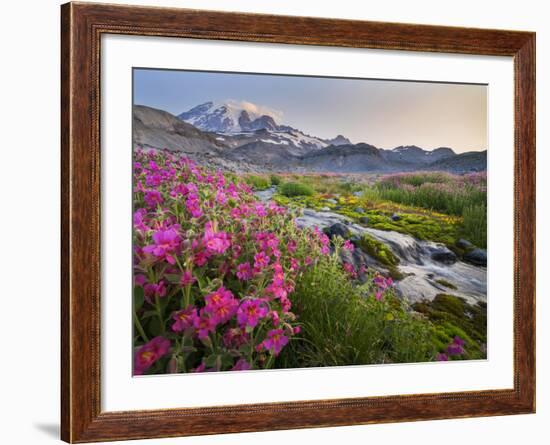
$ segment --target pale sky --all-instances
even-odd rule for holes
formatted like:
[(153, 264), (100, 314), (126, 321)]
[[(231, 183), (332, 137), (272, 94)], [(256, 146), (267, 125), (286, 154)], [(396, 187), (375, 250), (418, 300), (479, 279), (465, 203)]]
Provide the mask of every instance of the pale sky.
[(204, 102), (229, 100), (250, 102), (272, 112), (278, 123), (290, 125), (312, 135), (324, 138), (331, 138), (341, 133), (354, 143), (365, 142), (381, 148), (392, 148), (402, 145), (415, 145), (429, 150), (443, 146), (453, 148), (457, 153), (487, 149), (487, 85), (430, 83), (422, 82), (313, 77), (166, 70), (134, 69), (134, 103), (162, 109), (176, 115)]

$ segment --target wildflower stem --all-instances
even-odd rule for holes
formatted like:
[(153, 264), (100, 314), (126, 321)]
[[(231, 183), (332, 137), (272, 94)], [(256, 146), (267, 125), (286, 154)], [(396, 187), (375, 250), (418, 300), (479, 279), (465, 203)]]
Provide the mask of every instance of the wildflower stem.
[(133, 317), (136, 329), (137, 329), (140, 335), (145, 342), (149, 342), (149, 339), (145, 333), (143, 328), (137, 315), (135, 311), (133, 311)]
[(164, 333), (165, 331), (164, 321), (163, 318), (162, 313), (159, 296), (157, 294), (155, 301), (155, 306), (158, 316), (160, 324), (161, 333)]

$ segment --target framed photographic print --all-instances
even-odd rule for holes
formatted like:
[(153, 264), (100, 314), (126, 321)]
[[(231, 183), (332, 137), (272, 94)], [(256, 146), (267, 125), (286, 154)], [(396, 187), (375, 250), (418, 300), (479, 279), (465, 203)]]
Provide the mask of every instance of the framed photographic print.
[(535, 411), (535, 33), (144, 7), (70, 3), (62, 5), (62, 439), (69, 443), (526, 413)]

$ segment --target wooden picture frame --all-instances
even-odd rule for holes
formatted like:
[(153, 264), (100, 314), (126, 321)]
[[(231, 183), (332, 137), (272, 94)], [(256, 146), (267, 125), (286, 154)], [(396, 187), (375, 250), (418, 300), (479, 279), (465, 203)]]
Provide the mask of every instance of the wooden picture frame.
[[(62, 344), (61, 370), (61, 438), (71, 443), (315, 427), (528, 413), (535, 412), (535, 34), (528, 32), (476, 29), (329, 19), (80, 3), (68, 3), (61, 7), (61, 111), (61, 172), (61, 234)], [(505, 56), (514, 57), (515, 94), (514, 345), (514, 389), (324, 400), (146, 411), (102, 412), (100, 400), (100, 230), (100, 112), (100, 39), (103, 34), (117, 34), (311, 45)]]

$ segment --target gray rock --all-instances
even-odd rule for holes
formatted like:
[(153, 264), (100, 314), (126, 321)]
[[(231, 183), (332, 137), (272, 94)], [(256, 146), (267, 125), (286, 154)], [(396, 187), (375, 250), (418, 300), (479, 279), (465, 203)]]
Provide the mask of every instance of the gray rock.
[(457, 257), (453, 252), (446, 248), (442, 248), (441, 250), (437, 250), (432, 252), (431, 257), (433, 260), (441, 263), (450, 265), (456, 263), (457, 259)]
[(399, 214), (395, 213), (391, 216), (391, 219), (394, 221), (398, 221), (402, 219), (402, 218)]
[(354, 209), (354, 212), (359, 213), (365, 213), (365, 210), (363, 208), (359, 207), (358, 207)]
[(485, 250), (479, 248), (475, 248), (469, 252), (464, 255), (463, 259), (467, 262), (476, 266), (480, 266), (487, 267), (487, 254)]
[(462, 249), (469, 249), (473, 247), (472, 243), (466, 240), (461, 238), (456, 243), (457, 247), (461, 248)]
[(363, 193), (363, 191), (355, 191), (357, 192), (353, 192), (353, 195), (356, 197), (361, 197)]
[(336, 200), (331, 198), (332, 199), (326, 199), (326, 203), (327, 202), (331, 204), (337, 204), (337, 201)]
[(328, 207), (323, 207), (319, 210), (323, 212), (328, 212), (332, 210)]
[(323, 229), (324, 233), (331, 239), (336, 236), (339, 236), (345, 239), (349, 238), (349, 230), (347, 226), (342, 223), (336, 223), (332, 225)]
[(363, 216), (359, 218), (359, 222), (362, 224), (366, 224), (365, 225), (369, 223), (369, 218), (367, 216)]

